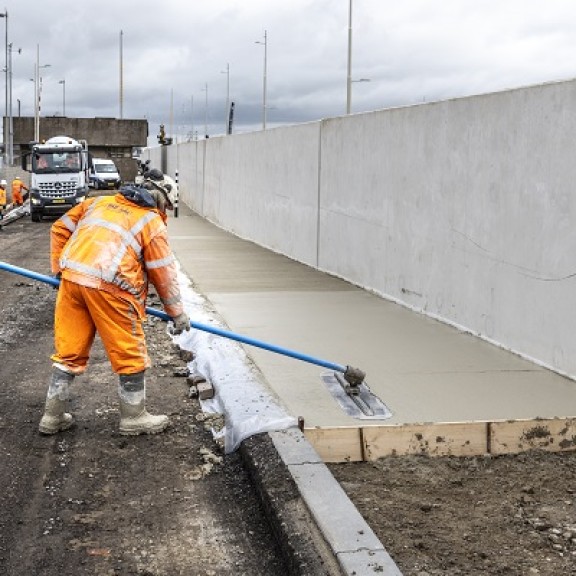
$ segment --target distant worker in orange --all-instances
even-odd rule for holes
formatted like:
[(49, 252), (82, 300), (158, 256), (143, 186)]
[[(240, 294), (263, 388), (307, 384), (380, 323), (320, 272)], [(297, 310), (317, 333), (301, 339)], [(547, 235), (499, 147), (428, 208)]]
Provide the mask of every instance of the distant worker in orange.
[(15, 206), (21, 206), (24, 201), (24, 197), (23, 190), (28, 191), (28, 188), (17, 175), (12, 182), (12, 204)]
[(56, 303), (54, 324), (56, 352), (51, 356), (53, 362), (44, 414), (39, 425), (40, 434), (54, 434), (72, 427), (74, 420), (66, 408), (74, 378), (86, 370), (92, 345), (97, 331), (104, 346), (114, 371), (119, 376), (118, 387), (120, 414), (119, 432), (123, 435), (152, 434), (163, 431), (169, 424), (168, 416), (148, 414), (145, 405), (145, 371), (151, 365), (146, 346), (143, 324), (149, 281), (153, 284), (167, 314), (172, 317), (175, 333), (190, 329), (190, 321), (184, 310), (178, 282), (175, 258), (168, 244), (166, 208), (173, 209), (174, 193), (163, 180), (152, 181), (149, 177), (142, 186), (131, 185), (122, 187), (117, 195), (90, 198), (72, 208), (51, 226), (51, 270), (61, 280)]
[(7, 191), (6, 193), (7, 184), (6, 180), (1, 180), (0, 183), (0, 220), (3, 219), (4, 211), (6, 209), (7, 203)]

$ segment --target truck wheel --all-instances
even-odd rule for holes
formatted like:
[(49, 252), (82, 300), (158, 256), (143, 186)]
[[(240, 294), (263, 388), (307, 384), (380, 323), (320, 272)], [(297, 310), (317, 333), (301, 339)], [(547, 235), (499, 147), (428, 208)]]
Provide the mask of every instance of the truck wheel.
[(41, 222), (42, 218), (42, 214), (40, 212), (36, 211), (31, 211), (31, 220), (34, 222)]

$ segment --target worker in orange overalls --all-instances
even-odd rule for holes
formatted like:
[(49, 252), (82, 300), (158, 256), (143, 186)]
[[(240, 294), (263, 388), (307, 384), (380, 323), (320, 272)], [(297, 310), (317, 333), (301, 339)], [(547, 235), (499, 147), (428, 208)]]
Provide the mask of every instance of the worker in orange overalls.
[(143, 327), (149, 280), (153, 284), (167, 314), (172, 317), (175, 333), (190, 329), (190, 320), (184, 311), (178, 282), (175, 258), (168, 244), (166, 210), (173, 207), (174, 193), (164, 181), (147, 178), (142, 186), (131, 185), (122, 187), (117, 195), (90, 198), (72, 208), (51, 226), (51, 271), (61, 278), (55, 309), (55, 350), (44, 415), (38, 427), (42, 434), (54, 434), (71, 426), (75, 419), (65, 411), (74, 377), (86, 371), (91, 347), (98, 331), (114, 371), (119, 375), (120, 431), (121, 435), (152, 434), (163, 431), (169, 424), (167, 415), (150, 415), (145, 408), (145, 371), (150, 365)]
[(4, 213), (5, 208), (6, 210), (7, 202), (7, 194), (6, 190), (7, 184), (6, 180), (1, 180), (0, 183), (0, 220), (3, 219)]
[(21, 206), (24, 201), (24, 196), (22, 192), (23, 190), (28, 191), (28, 188), (17, 175), (12, 182), (12, 204), (15, 206)]

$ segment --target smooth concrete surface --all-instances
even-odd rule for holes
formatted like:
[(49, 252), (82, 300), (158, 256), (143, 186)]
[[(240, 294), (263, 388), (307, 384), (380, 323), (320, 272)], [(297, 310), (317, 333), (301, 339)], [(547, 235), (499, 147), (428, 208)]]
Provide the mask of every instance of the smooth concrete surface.
[(231, 331), (340, 364), (358, 367), (367, 373), (366, 381), (372, 390), (391, 410), (393, 417), (386, 421), (358, 420), (343, 413), (322, 382), (323, 368), (246, 345), (245, 350), (258, 366), (270, 387), (294, 416), (303, 418), (305, 427), (349, 427), (430, 422), (457, 422), (569, 417), (576, 416), (576, 382), (550, 371), (461, 331), (376, 296), (335, 278), (231, 235), (196, 215), (183, 205), (177, 218), (171, 218), (168, 225), (172, 248), (195, 289), (208, 299)]

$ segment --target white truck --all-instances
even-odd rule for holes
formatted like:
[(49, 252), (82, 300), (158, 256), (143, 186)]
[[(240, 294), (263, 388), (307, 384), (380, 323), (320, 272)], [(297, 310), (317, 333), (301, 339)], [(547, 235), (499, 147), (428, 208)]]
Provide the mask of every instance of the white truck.
[(22, 156), (22, 168), (31, 173), (29, 194), (31, 219), (36, 222), (40, 221), (44, 215), (61, 215), (75, 205), (83, 201), (88, 194), (89, 174), (88, 149), (86, 141), (78, 140), (65, 136), (56, 136), (43, 143), (32, 143), (30, 151)]

